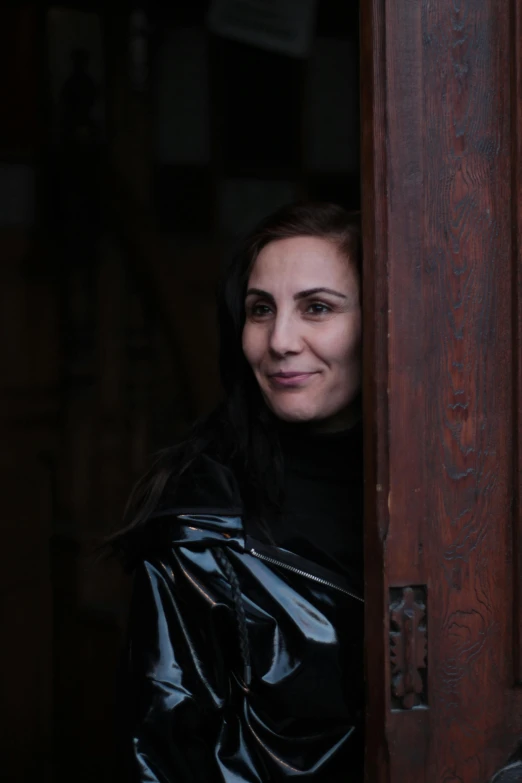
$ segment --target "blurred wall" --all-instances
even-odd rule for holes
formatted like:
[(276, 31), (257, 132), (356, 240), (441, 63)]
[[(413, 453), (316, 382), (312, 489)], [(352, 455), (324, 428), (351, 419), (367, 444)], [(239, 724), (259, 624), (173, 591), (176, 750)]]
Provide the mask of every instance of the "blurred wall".
[(323, 198), (359, 207), (358, 7), (343, 0), (319, 0), (311, 44), (303, 56), (295, 57), (209, 32), (206, 20), (209, 2), (187, 3), (156, 2), (131, 15), (131, 6), (83, 2), (56, 7), (30, 3), (0, 11), (3, 117), (0, 133), (0, 219), (3, 430), (0, 453), (4, 491), (2, 528), (6, 533), (0, 581), (0, 617), (4, 630), (0, 664), (4, 702), (7, 781), (41, 780), (113, 783), (119, 779), (113, 735), (113, 678), (125, 626), (129, 581), (114, 563), (95, 564), (93, 546), (118, 524), (127, 495), (154, 450), (181, 437), (192, 418), (212, 408), (219, 396), (214, 291), (220, 268), (237, 235), (269, 211), (294, 198)]

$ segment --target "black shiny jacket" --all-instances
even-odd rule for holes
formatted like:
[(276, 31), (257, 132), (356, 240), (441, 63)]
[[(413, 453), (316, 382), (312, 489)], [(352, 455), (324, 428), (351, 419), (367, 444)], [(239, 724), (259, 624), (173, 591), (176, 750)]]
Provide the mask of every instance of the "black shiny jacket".
[(230, 472), (204, 456), (172, 496), (167, 492), (141, 538), (123, 672), (122, 695), (126, 758), (130, 780), (169, 783), (256, 783), (292, 779), (330, 783), (361, 783), (363, 776), (363, 600), (360, 590), (344, 578), (290, 552), (252, 539), (243, 524), (240, 498)]

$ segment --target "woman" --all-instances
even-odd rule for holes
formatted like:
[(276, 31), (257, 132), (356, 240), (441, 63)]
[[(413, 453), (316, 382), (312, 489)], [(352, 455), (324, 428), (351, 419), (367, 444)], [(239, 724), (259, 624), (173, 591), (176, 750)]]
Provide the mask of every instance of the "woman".
[(122, 689), (124, 703), (126, 750), (133, 780), (168, 783), (259, 782), (293, 779), (331, 783), (362, 780), (363, 735), (362, 459), (360, 401), (361, 365), (360, 244), (357, 222), (341, 208), (330, 204), (301, 204), (284, 208), (267, 218), (251, 233), (225, 276), (220, 298), (221, 370), (226, 399), (185, 444), (164, 453), (130, 499), (130, 523), (115, 543), (136, 570)]

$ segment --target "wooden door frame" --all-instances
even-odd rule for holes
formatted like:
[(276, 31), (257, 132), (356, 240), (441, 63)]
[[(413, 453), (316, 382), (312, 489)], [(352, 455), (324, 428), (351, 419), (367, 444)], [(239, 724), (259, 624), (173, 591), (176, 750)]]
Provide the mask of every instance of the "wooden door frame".
[[(371, 0), (361, 3), (363, 286), (364, 293), (365, 523), (367, 716), (366, 721), (366, 780), (370, 783), (484, 783), (506, 760), (521, 733), (521, 692), (517, 687), (520, 587), (520, 526), (517, 455), (521, 379), (517, 358), (522, 332), (518, 241), (520, 180), (521, 67), (519, 54), (522, 10), (518, 0), (497, 7), (495, 0), (463, 0), (459, 5), (407, 0)], [(415, 709), (394, 709), (390, 639), (391, 587), (399, 590), (420, 584), (427, 594), (427, 683)], [(461, 642), (451, 642), (462, 617), (464, 633), (480, 637), (476, 656), (464, 654)], [(441, 673), (455, 664), (459, 670), (443, 691)], [(464, 530), (465, 495), (474, 495), (467, 510), (470, 530)], [(412, 630), (421, 646), (426, 635), (421, 624)], [(479, 631), (467, 623), (471, 615), (479, 617)], [(423, 614), (423, 600), (418, 598), (415, 611)], [(491, 486), (485, 486), (485, 474), (493, 475)], [(472, 691), (482, 682), (481, 699)], [(467, 351), (469, 369), (459, 356)], [(455, 474), (443, 462), (444, 453)]]

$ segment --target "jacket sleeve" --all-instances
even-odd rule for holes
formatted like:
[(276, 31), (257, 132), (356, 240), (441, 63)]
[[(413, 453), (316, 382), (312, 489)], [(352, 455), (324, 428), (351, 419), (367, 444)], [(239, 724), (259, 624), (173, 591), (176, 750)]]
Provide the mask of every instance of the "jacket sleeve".
[(490, 783), (522, 783), (522, 762), (518, 761), (507, 765), (497, 772), (491, 779)]
[(490, 779), (489, 783), (522, 783), (522, 742), (520, 742), (517, 748), (511, 756), (507, 763)]
[(198, 601), (188, 604), (183, 593), (183, 574), (174, 554), (172, 561), (143, 561), (136, 571), (128, 628), (128, 636), (120, 678), (121, 695), (118, 700), (121, 707), (119, 719), (127, 779), (137, 783), (193, 783), (197, 781), (212, 781), (216, 778), (214, 755), (222, 705), (220, 667), (213, 654), (212, 632), (205, 624), (206, 616), (198, 617)]

